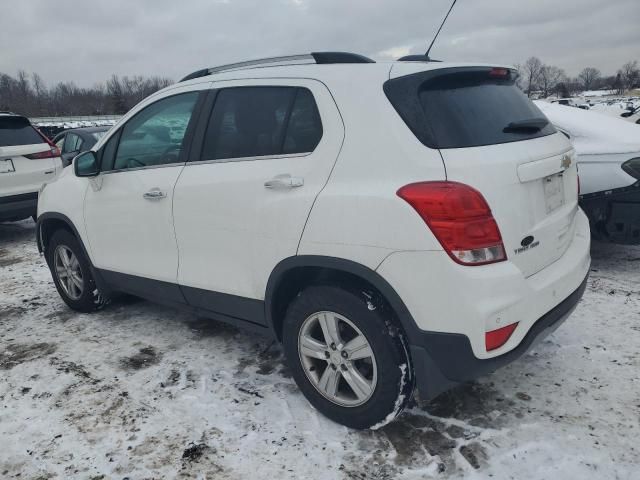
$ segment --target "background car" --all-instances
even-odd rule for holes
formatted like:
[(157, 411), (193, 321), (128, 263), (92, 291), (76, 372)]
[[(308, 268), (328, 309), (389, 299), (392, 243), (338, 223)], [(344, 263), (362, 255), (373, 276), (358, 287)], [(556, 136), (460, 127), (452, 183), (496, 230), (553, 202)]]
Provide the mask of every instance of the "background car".
[(0, 112), (0, 221), (8, 221), (19, 220), (36, 215), (38, 192), (43, 183), (53, 180), (62, 168), (62, 162), (60, 156), (60, 150), (33, 126), (27, 118), (10, 112)]
[(108, 126), (101, 126), (97, 127), (89, 127), (72, 129), (61, 132), (54, 138), (53, 142), (60, 150), (62, 154), (62, 158), (63, 166), (68, 166), (76, 155), (81, 152), (88, 150), (100, 139), (106, 134), (110, 127)]
[(545, 114), (573, 143), (578, 155), (579, 171), (581, 186), (580, 204), (590, 220), (592, 233), (598, 238), (624, 244), (640, 244), (640, 126), (626, 121), (592, 111), (586, 111), (541, 101), (534, 102)]

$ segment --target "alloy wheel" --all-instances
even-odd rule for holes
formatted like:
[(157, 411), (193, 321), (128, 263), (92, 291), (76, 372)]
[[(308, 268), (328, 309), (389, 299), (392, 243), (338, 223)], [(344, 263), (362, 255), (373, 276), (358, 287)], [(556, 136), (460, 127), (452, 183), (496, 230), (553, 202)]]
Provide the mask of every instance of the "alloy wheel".
[(301, 363), (306, 376), (319, 393), (332, 402), (342, 406), (353, 407), (363, 404), (372, 397), (377, 381), (377, 367), (374, 353), (366, 337), (355, 324), (345, 317), (335, 312), (321, 311), (308, 316), (301, 326), (298, 337), (298, 350)]
[(61, 286), (65, 293), (73, 300), (78, 300), (82, 295), (84, 288), (84, 280), (78, 259), (71, 249), (64, 245), (58, 245), (54, 253), (54, 263), (55, 271)]

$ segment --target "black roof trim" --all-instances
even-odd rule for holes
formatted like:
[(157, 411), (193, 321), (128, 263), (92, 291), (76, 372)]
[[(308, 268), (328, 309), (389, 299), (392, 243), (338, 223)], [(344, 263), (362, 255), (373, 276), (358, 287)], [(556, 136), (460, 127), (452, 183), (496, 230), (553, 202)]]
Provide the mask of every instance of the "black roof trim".
[(180, 82), (182, 82), (209, 75), (209, 69), (201, 69), (190, 74), (181, 79)]
[(375, 63), (375, 61), (362, 55), (348, 52), (312, 52), (311, 55), (313, 57), (317, 64), (327, 64), (350, 63)]
[(441, 62), (441, 60), (438, 60), (432, 59), (427, 56), (423, 54), (414, 54), (412, 55), (407, 55), (402, 57), (397, 60), (400, 61), (410, 61), (431, 62)]

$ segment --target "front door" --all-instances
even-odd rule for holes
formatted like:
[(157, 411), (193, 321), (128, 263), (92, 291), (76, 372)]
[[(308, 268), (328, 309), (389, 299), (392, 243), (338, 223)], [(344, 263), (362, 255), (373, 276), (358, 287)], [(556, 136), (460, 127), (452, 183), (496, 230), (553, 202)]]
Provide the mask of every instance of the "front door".
[(176, 181), (184, 165), (200, 93), (191, 87), (191, 91), (178, 90), (175, 94), (148, 104), (128, 119), (124, 125), (115, 132), (100, 150), (101, 174), (92, 180), (85, 199), (85, 220), (89, 242), (95, 267), (106, 271), (105, 275), (127, 284), (126, 288), (144, 296), (145, 290), (161, 284), (145, 280), (155, 280), (176, 284), (178, 257), (172, 214), (173, 191)]

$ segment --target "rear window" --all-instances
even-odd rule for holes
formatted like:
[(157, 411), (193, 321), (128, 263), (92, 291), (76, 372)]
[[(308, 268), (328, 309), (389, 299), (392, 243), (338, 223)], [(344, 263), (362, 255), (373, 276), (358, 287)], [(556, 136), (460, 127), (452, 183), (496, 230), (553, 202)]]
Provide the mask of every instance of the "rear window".
[(515, 74), (509, 70), (485, 68), (454, 68), (422, 72), (390, 80), (383, 87), (387, 96), (407, 125), (421, 142), (432, 148), (461, 148), (497, 144), (531, 139), (553, 134), (556, 130), (550, 122), (544, 125), (545, 116), (515, 84)]
[(37, 144), (45, 143), (44, 139), (37, 133), (26, 118), (17, 116), (0, 116), (0, 147)]

